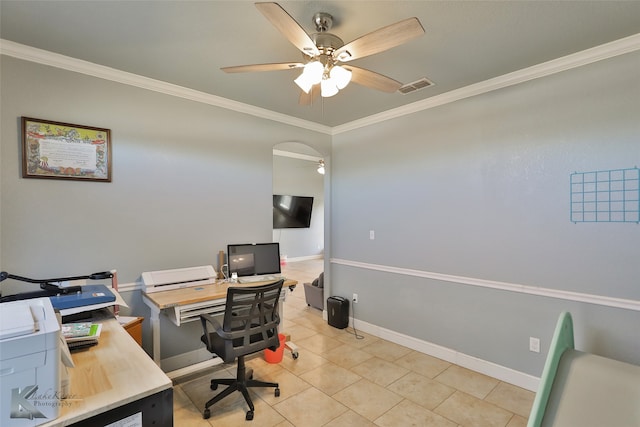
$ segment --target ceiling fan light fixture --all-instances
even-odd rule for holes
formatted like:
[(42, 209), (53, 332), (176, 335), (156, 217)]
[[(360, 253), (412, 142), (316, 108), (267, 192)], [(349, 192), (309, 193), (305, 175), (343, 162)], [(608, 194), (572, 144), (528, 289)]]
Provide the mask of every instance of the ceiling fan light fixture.
[(306, 74), (308, 79), (314, 84), (320, 83), (322, 79), (324, 71), (324, 65), (320, 61), (316, 60), (308, 63), (304, 66), (303, 74)]
[(336, 83), (335, 79), (333, 79), (329, 77), (330, 78), (324, 78), (321, 82), (321, 96), (324, 97), (329, 97), (333, 96), (337, 94), (339, 90), (336, 84)]
[(330, 75), (331, 79), (335, 81), (337, 88), (340, 90), (344, 89), (349, 83), (351, 81), (352, 73), (351, 71), (340, 66), (335, 66), (330, 70)]
[(324, 71), (324, 67), (321, 62), (316, 60), (317, 61), (312, 61), (305, 64), (303, 71), (300, 76), (296, 79), (294, 81), (305, 93), (309, 93), (313, 85), (320, 83), (323, 77)]
[(301, 90), (308, 94), (311, 89), (313, 85), (313, 84), (306, 74), (303, 72), (299, 77), (294, 80), (295, 83), (299, 86)]

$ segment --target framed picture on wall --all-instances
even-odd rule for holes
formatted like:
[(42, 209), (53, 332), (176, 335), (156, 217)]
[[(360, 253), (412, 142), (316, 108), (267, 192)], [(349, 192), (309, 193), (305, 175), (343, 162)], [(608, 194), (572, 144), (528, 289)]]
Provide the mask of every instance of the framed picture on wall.
[(111, 182), (111, 147), (110, 130), (106, 129), (51, 121), (32, 118), (22, 117), (22, 177), (28, 178), (64, 179), (90, 181)]

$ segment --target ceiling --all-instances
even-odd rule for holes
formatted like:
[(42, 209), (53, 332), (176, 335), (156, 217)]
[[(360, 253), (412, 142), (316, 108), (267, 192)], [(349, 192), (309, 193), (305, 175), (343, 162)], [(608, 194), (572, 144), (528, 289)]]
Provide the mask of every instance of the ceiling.
[(277, 2), (309, 33), (315, 32), (311, 16), (320, 11), (334, 15), (334, 25), (331, 31), (347, 43), (367, 33), (409, 17), (418, 17), (426, 31), (424, 35), (403, 45), (351, 63), (406, 83), (426, 77), (435, 85), (410, 94), (379, 92), (353, 83), (333, 97), (316, 100), (311, 106), (298, 106), (299, 88), (292, 82), (301, 71), (295, 70), (232, 74), (221, 72), (221, 67), (259, 63), (302, 61), (302, 54), (248, 1), (54, 1), (1, 0), (0, 5), (0, 35), (3, 39), (177, 85), (330, 127), (334, 127), (577, 52), (640, 32), (640, 1), (283, 1)]

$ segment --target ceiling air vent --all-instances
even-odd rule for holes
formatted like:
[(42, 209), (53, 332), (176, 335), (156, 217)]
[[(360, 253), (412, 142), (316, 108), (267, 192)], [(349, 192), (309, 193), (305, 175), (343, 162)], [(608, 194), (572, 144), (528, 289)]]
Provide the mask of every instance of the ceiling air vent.
[(435, 84), (426, 78), (423, 78), (418, 80), (404, 85), (398, 89), (402, 94), (406, 94), (429, 87)]

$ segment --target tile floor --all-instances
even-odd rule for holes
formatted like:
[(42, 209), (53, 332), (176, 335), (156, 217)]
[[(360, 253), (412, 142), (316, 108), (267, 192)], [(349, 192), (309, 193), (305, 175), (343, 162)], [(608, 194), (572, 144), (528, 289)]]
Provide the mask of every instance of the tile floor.
[(247, 365), (253, 368), (255, 378), (280, 383), (281, 397), (274, 397), (273, 389), (254, 389), (250, 390), (255, 406), (254, 421), (245, 421), (245, 412), (248, 408), (239, 392), (233, 393), (211, 408), (211, 419), (203, 420), (201, 413), (204, 403), (215, 393), (208, 388), (212, 377), (234, 377), (235, 365), (221, 365), (174, 383), (174, 423), (177, 427), (192, 426), (243, 426), (278, 427), (403, 426), (466, 427), (477, 426), (514, 427), (525, 426), (535, 393), (358, 331), (362, 339), (357, 339), (352, 328), (341, 330), (328, 326), (320, 311), (306, 306), (302, 283), (312, 281), (322, 270), (322, 260), (287, 263), (283, 272), (287, 277), (298, 280), (299, 284), (287, 297), (284, 308), (284, 320), (281, 330), (288, 332), (299, 349), (299, 358), (294, 360), (290, 352), (286, 350), (281, 364), (269, 364), (259, 355), (247, 360)]

